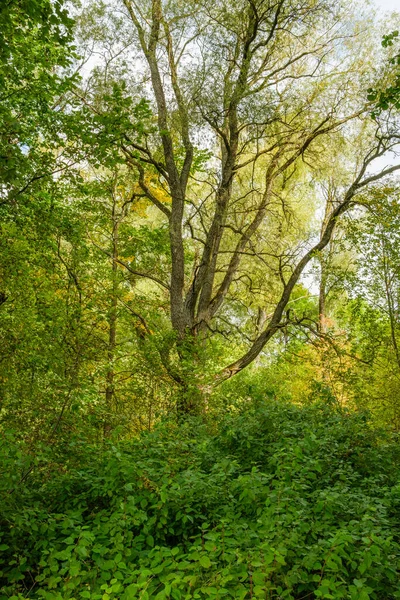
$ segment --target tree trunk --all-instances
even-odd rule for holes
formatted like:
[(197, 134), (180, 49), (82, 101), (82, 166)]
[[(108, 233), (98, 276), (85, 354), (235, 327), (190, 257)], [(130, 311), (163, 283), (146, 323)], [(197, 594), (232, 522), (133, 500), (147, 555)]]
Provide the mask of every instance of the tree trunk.
[(324, 261), (324, 257), (321, 257), (320, 264), (321, 272), (319, 289), (318, 314), (318, 329), (319, 333), (324, 334), (327, 332), (327, 323), (326, 300), (326, 286), (327, 278), (326, 269), (326, 265)]
[(106, 412), (103, 430), (104, 438), (110, 437), (113, 427), (112, 417), (114, 410), (114, 403), (115, 391), (114, 386), (115, 375), (114, 366), (116, 343), (117, 314), (118, 294), (117, 268), (118, 268), (118, 230), (119, 222), (116, 213), (116, 202), (113, 198), (112, 221), (113, 219), (112, 242), (112, 280), (111, 303), (108, 321), (109, 326), (108, 333), (108, 340), (107, 355), (108, 367), (106, 375), (106, 385), (105, 396)]

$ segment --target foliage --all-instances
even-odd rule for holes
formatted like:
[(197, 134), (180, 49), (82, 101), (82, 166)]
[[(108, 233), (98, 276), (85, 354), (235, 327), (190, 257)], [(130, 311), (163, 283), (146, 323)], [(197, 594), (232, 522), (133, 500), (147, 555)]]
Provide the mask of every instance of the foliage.
[[(13, 0), (1, 3), (0, 10), (0, 180), (3, 198), (5, 191), (14, 198), (30, 182), (41, 178), (52, 172), (54, 163), (51, 148), (56, 147), (54, 143), (57, 138), (57, 123), (60, 103), (73, 78), (63, 76), (62, 72), (69, 68), (74, 56), (72, 31), (73, 21), (69, 15), (63, 2), (46, 0)], [(47, 145), (43, 144), (47, 137)]]
[[(344, 4), (330, 0), (280, 1), (146, 1), (84, 2), (74, 22), (59, 0), (10, 0), (0, 8), (0, 600), (103, 600), (212, 598), (399, 600), (400, 520), (399, 446), (397, 436), (377, 427), (380, 423), (400, 431), (400, 218), (395, 164), (374, 170), (398, 145), (396, 55), (380, 76), (370, 76), (372, 34)], [(369, 99), (380, 106), (372, 121), (363, 90), (374, 79)], [(394, 46), (398, 33), (385, 35), (383, 46)], [(318, 279), (319, 302), (313, 291)]]
[[(378, 90), (372, 88), (368, 90), (368, 99), (376, 104), (376, 108), (373, 114), (375, 117), (380, 111), (384, 111), (392, 108), (396, 109), (400, 109), (400, 53), (397, 53), (389, 58), (388, 62), (393, 71), (391, 79), (387, 86), (382, 89)], [(388, 34), (384, 35), (381, 43), (383, 48), (392, 48), (395, 44), (399, 35), (399, 31), (395, 30)]]
[(204, 423), (192, 418), (180, 426), (167, 421), (135, 441), (106, 445), (102, 450), (73, 441), (66, 448), (64, 463), (50, 460), (36, 466), (22, 483), (14, 466), (21, 463), (23, 453), (10, 434), (2, 438), (2, 526), (1, 553), (2, 598), (43, 598), (50, 600), (73, 598), (111, 599), (150, 598), (321, 598), (361, 600), (399, 598), (398, 582), (399, 540), (399, 451), (395, 439), (371, 427), (364, 413), (351, 413), (320, 402), (307, 408), (260, 401), (257, 408), (248, 407)]

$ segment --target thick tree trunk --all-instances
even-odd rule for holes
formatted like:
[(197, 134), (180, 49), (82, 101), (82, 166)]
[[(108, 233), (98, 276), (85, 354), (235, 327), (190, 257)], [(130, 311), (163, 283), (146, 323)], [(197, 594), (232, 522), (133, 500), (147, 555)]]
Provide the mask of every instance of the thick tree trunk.
[(183, 383), (179, 390), (178, 389), (176, 404), (178, 418), (181, 420), (190, 415), (197, 415), (204, 414), (206, 407), (206, 398), (201, 388), (193, 382), (187, 382)]

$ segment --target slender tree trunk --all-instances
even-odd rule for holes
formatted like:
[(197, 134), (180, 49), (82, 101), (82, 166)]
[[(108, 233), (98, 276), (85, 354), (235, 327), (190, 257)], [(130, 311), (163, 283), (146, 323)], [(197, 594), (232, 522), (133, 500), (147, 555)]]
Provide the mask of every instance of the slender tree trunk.
[[(382, 240), (383, 264), (383, 271), (385, 291), (388, 310), (389, 315), (390, 333), (393, 351), (394, 351), (395, 358), (399, 372), (400, 372), (400, 351), (397, 339), (396, 328), (397, 330), (397, 325), (395, 303), (394, 295), (392, 285), (392, 281), (386, 248), (385, 240)], [(396, 397), (394, 400), (393, 413), (393, 418), (395, 430), (399, 431), (400, 427), (399, 410), (399, 404)]]
[[(319, 333), (324, 334), (327, 332), (327, 308), (326, 304), (327, 296), (327, 283), (329, 263), (329, 259), (332, 253), (333, 240), (334, 236), (334, 231), (333, 231), (327, 247), (321, 250), (319, 258), (320, 268), (320, 272), (318, 312), (318, 329)], [(333, 210), (333, 202), (335, 194), (334, 184), (330, 180), (328, 187), (323, 222), (322, 220), (320, 237), (322, 238), (331, 214)]]
[(324, 257), (321, 257), (320, 264), (321, 273), (320, 280), (319, 290), (318, 307), (318, 327), (319, 333), (324, 334), (327, 332), (327, 323), (326, 300), (326, 286), (327, 280), (326, 265), (324, 261)]
[(116, 215), (116, 202), (113, 198), (112, 221), (113, 219), (112, 244), (112, 278), (111, 301), (109, 316), (108, 321), (109, 326), (108, 331), (108, 340), (107, 355), (108, 367), (106, 375), (106, 388), (105, 392), (106, 418), (104, 422), (103, 433), (105, 438), (109, 437), (113, 428), (112, 417), (114, 411), (115, 383), (115, 372), (114, 367), (116, 343), (117, 315), (118, 293), (117, 268), (118, 268), (118, 232), (119, 222)]
[(395, 355), (397, 365), (400, 371), (400, 352), (397, 340), (396, 331), (396, 320), (394, 302), (389, 268), (388, 261), (385, 248), (383, 248), (383, 268), (385, 288), (389, 316), (391, 339), (393, 348)]

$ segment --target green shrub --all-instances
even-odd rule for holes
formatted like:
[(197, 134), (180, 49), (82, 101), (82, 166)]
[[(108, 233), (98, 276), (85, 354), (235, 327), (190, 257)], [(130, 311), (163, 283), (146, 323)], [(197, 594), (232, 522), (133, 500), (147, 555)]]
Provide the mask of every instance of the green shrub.
[[(399, 540), (400, 510), (399, 450), (395, 439), (370, 427), (364, 415), (346, 413), (322, 404), (303, 408), (273, 402), (207, 423), (194, 419), (180, 425), (166, 422), (137, 440), (102, 449), (86, 448), (81, 465), (49, 472), (51, 465), (38, 466), (22, 484), (11, 493), (3, 492), (0, 550), (1, 599), (41, 598), (46, 600), (87, 599), (98, 600), (228, 598), (389, 600), (400, 597), (398, 571), (400, 552)], [(14, 456), (7, 439), (7, 456)]]

